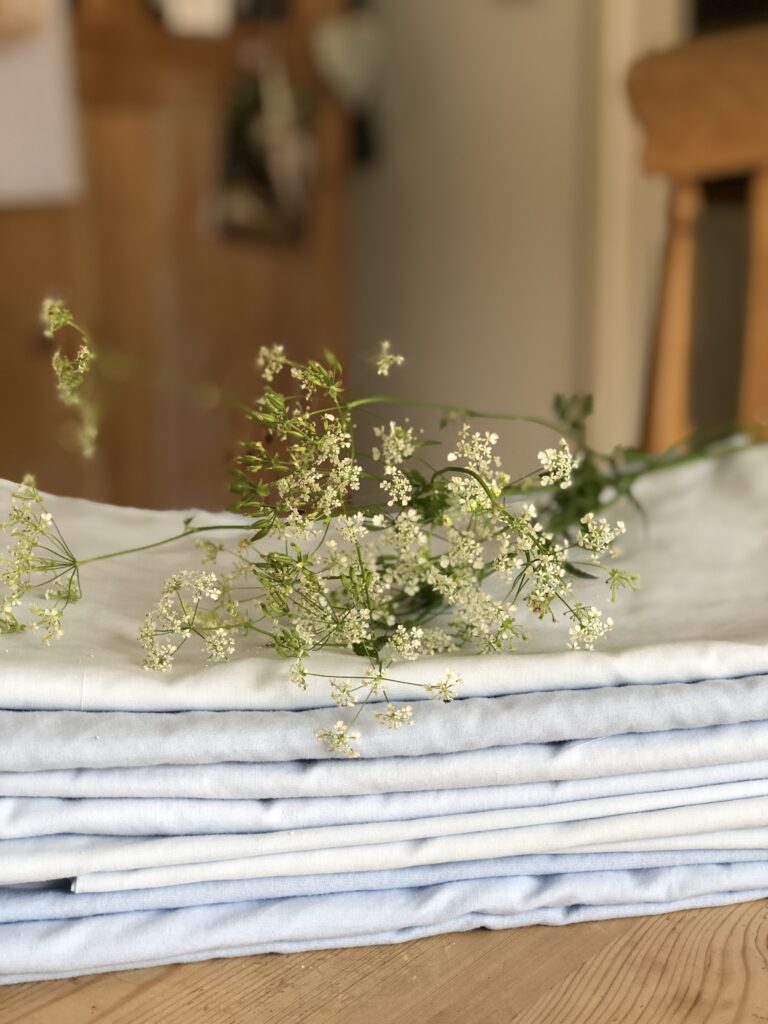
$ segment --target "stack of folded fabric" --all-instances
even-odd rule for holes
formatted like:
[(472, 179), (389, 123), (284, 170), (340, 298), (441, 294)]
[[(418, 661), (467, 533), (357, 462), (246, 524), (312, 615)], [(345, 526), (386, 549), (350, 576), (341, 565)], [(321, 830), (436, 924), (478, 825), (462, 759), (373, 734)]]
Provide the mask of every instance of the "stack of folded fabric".
[[(453, 666), (464, 678), (461, 697), (449, 706), (416, 699), (406, 686), (393, 696), (413, 703), (415, 726), (393, 732), (363, 718), (359, 760), (328, 756), (314, 736), (339, 718), (320, 679), (303, 692), (290, 683), (285, 662), (245, 646), (230, 663), (204, 668), (190, 660), (165, 676), (138, 669), (136, 627), (169, 573), (195, 564), (194, 549), (187, 541), (83, 569), (84, 600), (67, 612), (65, 636), (49, 649), (29, 635), (5, 637), (0, 663), (0, 981), (12, 982), (222, 956), (395, 942), (447, 931), (562, 923), (720, 904), (768, 896), (768, 454), (755, 448), (651, 475), (636, 490), (646, 514), (622, 510), (629, 529), (621, 566), (641, 574), (642, 588), (616, 605), (616, 629), (596, 652), (564, 652), (564, 635), (556, 626), (539, 626), (518, 655), (438, 658), (408, 666), (412, 680), (426, 680)], [(180, 517), (50, 498), (48, 506), (77, 557), (150, 542), (176, 532)], [(322, 670), (344, 674), (346, 657), (324, 660)], [(594, 602), (603, 605), (605, 584), (594, 582)], [(198, 525), (223, 520), (199, 514)]]

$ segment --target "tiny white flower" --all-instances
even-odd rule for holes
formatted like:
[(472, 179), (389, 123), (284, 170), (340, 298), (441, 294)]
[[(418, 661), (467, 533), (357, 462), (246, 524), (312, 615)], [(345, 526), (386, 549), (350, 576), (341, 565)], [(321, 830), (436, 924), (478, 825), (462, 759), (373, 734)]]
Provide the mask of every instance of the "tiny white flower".
[(402, 365), (404, 361), (404, 356), (391, 353), (391, 343), (388, 341), (381, 341), (380, 350), (376, 362), (378, 375), (388, 376), (390, 369), (394, 366), (398, 366)]

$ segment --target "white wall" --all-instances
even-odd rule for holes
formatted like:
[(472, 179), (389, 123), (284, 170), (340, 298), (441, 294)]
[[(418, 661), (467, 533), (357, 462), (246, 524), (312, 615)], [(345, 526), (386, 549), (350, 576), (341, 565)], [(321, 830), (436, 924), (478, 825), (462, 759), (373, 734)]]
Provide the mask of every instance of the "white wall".
[(689, 17), (689, 0), (585, 0), (596, 11), (595, 58), (592, 64), (592, 99), (588, 113), (594, 131), (594, 156), (586, 202), (591, 212), (593, 276), (588, 288), (589, 307), (585, 325), (588, 353), (584, 361), (588, 369), (586, 388), (595, 395), (595, 412), (590, 430), (590, 443), (605, 450), (619, 443), (639, 443), (642, 434), (651, 343), (656, 320), (666, 226), (668, 183), (664, 178), (647, 176), (642, 170), (643, 137), (628, 104), (626, 84), (628, 69), (639, 58), (651, 50), (670, 48), (686, 36)]
[[(601, 447), (638, 441), (645, 395), (645, 371), (654, 318), (664, 224), (665, 184), (645, 177), (641, 169), (641, 137), (626, 100), (626, 75), (631, 62), (650, 48), (670, 46), (684, 35), (688, 0), (378, 0), (387, 45), (379, 121), (383, 158), (373, 170), (358, 175), (352, 193), (352, 340), (355, 353), (369, 352), (384, 337), (408, 357), (408, 374), (392, 382), (410, 396), (541, 415), (547, 413), (553, 392), (591, 391), (596, 399), (592, 442)], [(526, 470), (543, 434), (509, 426), (504, 451), (514, 469)], [(354, 390), (380, 388), (382, 382), (360, 367), (351, 376)]]
[(39, 0), (28, 13), (33, 26), (39, 15), (40, 25), (27, 34), (0, 39), (0, 197), (0, 206), (35, 206), (76, 202), (80, 197), (83, 183), (76, 87), (69, 7), (64, 0)]
[[(588, 0), (380, 0), (386, 48), (379, 126), (383, 155), (375, 168), (357, 174), (352, 197), (352, 340), (355, 353), (371, 352), (384, 337), (407, 356), (407, 371), (391, 379), (391, 387), (410, 397), (534, 414), (547, 414), (553, 393), (583, 387), (585, 300), (590, 270), (587, 194), (592, 141), (586, 129), (593, 24)], [(529, 470), (543, 432), (509, 425), (503, 450), (512, 470)], [(359, 366), (352, 376), (353, 390), (381, 389), (382, 380)]]

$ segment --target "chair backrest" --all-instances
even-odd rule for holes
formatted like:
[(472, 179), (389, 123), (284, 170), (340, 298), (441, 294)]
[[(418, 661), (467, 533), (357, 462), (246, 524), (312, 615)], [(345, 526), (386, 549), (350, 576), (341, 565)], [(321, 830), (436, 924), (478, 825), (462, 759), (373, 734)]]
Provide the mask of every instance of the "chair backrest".
[(748, 172), (755, 167), (768, 165), (768, 25), (704, 36), (665, 52), (651, 55), (636, 63), (630, 73), (628, 84), (631, 103), (646, 132), (644, 159), (647, 170), (678, 178), (700, 179)]

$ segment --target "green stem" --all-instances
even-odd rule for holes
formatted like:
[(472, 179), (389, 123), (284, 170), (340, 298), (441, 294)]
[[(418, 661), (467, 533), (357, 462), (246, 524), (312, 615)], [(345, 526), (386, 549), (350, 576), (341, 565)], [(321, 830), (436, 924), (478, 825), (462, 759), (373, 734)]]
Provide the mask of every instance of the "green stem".
[[(399, 396), (391, 396), (381, 395), (352, 400), (347, 403), (347, 408), (352, 409), (377, 404), (401, 405), (438, 411), (445, 413), (449, 412), (463, 416), (468, 419), (486, 419), (528, 423), (540, 426), (562, 435), (570, 432), (568, 427), (540, 417), (505, 413), (485, 412), (466, 407), (434, 402), (403, 398)], [(576, 431), (570, 430), (571, 436), (576, 436)]]
[(78, 568), (88, 564), (153, 549), (201, 532), (227, 530), (252, 530), (253, 526), (249, 524), (238, 525), (231, 524), (200, 527), (194, 527), (185, 531), (162, 540), (143, 545), (102, 554), (84, 559), (76, 560), (76, 564)]

